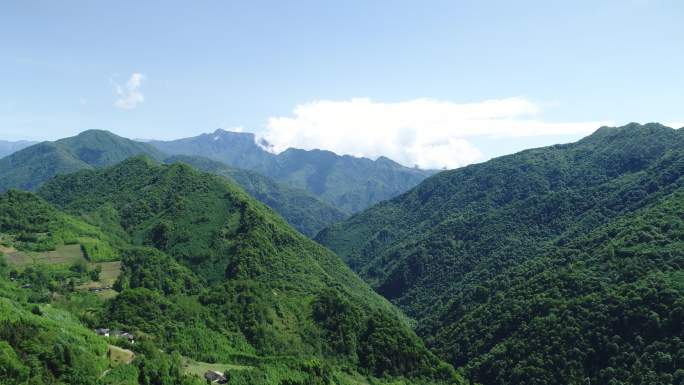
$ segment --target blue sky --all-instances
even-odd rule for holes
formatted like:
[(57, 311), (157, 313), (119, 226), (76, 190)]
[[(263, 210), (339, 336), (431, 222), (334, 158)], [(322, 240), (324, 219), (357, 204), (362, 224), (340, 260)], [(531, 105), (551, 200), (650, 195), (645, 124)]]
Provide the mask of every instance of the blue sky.
[[(55, 139), (93, 128), (106, 129), (131, 138), (178, 138), (234, 126), (262, 134), (278, 146), (319, 147), (372, 157), (383, 151), (405, 163), (458, 165), (523, 148), (579, 138), (595, 123), (621, 124), (632, 121), (684, 122), (684, 22), (684, 2), (675, 0), (593, 1), (191, 1), (54, 1), (11, 0), (0, 2), (0, 139)], [(384, 114), (394, 114), (407, 111), (400, 120), (385, 124)], [(376, 135), (363, 136), (379, 124), (383, 127)]]

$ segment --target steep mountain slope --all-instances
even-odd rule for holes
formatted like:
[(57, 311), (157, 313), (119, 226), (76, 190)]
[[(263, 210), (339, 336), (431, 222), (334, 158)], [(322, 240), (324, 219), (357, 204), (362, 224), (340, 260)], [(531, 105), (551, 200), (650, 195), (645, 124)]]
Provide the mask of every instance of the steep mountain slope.
[(257, 145), (255, 135), (250, 133), (232, 132), (219, 129), (212, 133), (206, 133), (198, 136), (170, 141), (149, 141), (148, 143), (168, 154), (177, 155), (203, 156), (238, 168), (251, 170), (274, 164), (273, 155)]
[(164, 163), (184, 162), (200, 170), (231, 179), (239, 185), (253, 197), (270, 207), (286, 219), (290, 225), (309, 237), (313, 237), (322, 229), (345, 218), (345, 214), (303, 190), (289, 187), (283, 184), (278, 183), (256, 172), (230, 167), (220, 162), (201, 157), (177, 155), (166, 159)]
[(349, 156), (340, 156), (328, 151), (314, 150), (310, 151), (291, 149), (277, 155), (267, 152), (257, 144), (254, 134), (230, 132), (218, 129), (213, 133), (172, 141), (153, 141), (149, 143), (170, 154), (203, 156), (225, 163), (230, 166), (256, 171), (273, 179), (297, 188), (304, 189), (342, 211), (349, 213), (357, 212), (377, 202), (391, 198), (411, 188), (436, 171), (414, 169), (402, 166), (386, 158), (382, 157), (375, 161), (368, 159)]
[(209, 362), (296, 363), (304, 359), (321, 358), (327, 363), (320, 371), (334, 364), (367, 374), (435, 378), (456, 378), (450, 368), (439, 362), (404, 323), (398, 312), (348, 269), (334, 254), (293, 230), (279, 217), (226, 179), (199, 172), (184, 163), (158, 167), (149, 159), (137, 157), (103, 170), (86, 170), (56, 178), (40, 188), (40, 194), (49, 201), (75, 215), (79, 215), (114, 234), (123, 234), (135, 247), (124, 251), (123, 270), (116, 287), (121, 291), (103, 314), (103, 322), (154, 336), (164, 349)]
[(573, 384), (577, 383), (676, 384), (684, 382), (684, 246), (684, 188), (680, 182), (677, 190), (634, 212), (527, 261), (451, 297), (445, 309), (424, 333), (431, 334), (430, 344), (440, 353), (456, 364), (468, 364), (472, 378), (484, 384), (514, 383), (519, 384)]
[[(679, 225), (654, 232), (660, 248), (649, 246), (650, 238), (630, 226), (635, 215), (654, 226), (665, 226), (660, 211), (679, 207), (684, 169), (684, 132), (653, 124), (631, 124), (624, 127), (599, 129), (596, 133), (576, 143), (531, 150), (435, 175), (404, 195), (378, 205), (320, 233), (317, 240), (335, 251), (378, 290), (418, 320), (420, 334), (427, 337), (429, 344), (456, 365), (468, 364), (475, 379), (486, 384), (574, 383), (576, 376), (607, 384), (610, 379), (637, 384), (653, 376), (672, 376), (677, 366), (656, 366), (644, 361), (638, 369), (629, 369), (630, 361), (619, 357), (619, 350), (606, 351), (604, 344), (615, 335), (627, 338), (620, 323), (627, 322), (620, 314), (643, 311), (654, 305), (669, 324), (680, 319), (670, 313), (682, 299), (676, 271), (681, 270), (681, 253), (674, 253), (683, 234)], [(669, 327), (649, 336), (646, 323), (634, 323), (643, 345), (632, 350), (636, 355), (651, 344), (670, 344), (677, 352), (682, 327)], [(592, 245), (586, 240), (599, 234), (623, 232), (634, 234), (616, 239), (614, 249), (626, 248), (632, 264), (621, 258), (602, 260), (601, 252), (611, 239), (603, 238), (604, 244)], [(586, 336), (585, 349), (552, 359), (548, 345), (567, 353), (571, 347), (568, 335)], [(667, 299), (656, 294), (641, 306), (637, 298), (629, 292), (642, 289), (669, 292)], [(556, 321), (552, 316), (574, 321), (575, 329), (562, 331)], [(601, 303), (613, 307), (613, 318), (603, 319), (606, 309), (594, 307)], [(502, 360), (514, 348), (522, 361)], [(655, 284), (652, 276), (661, 270), (669, 273)], [(643, 246), (657, 254), (629, 252)], [(609, 269), (618, 266), (617, 277), (605, 277)], [(662, 259), (654, 264), (641, 260), (653, 257)], [(582, 277), (582, 283), (571, 280), (574, 273)], [(533, 332), (550, 339), (533, 337)], [(589, 263), (604, 263), (600, 268)]]
[(90, 281), (97, 270), (89, 270), (83, 262), (70, 262), (54, 254), (59, 261), (44, 259), (42, 263), (16, 265), (17, 254), (36, 255), (74, 243), (81, 243), (84, 252), (98, 241), (100, 246), (107, 245), (111, 251), (121, 245), (97, 228), (78, 219), (64, 214), (33, 194), (19, 191), (10, 191), (0, 195), (0, 384), (139, 384), (146, 384), (145, 379), (153, 377), (159, 385), (181, 384), (196, 385), (206, 383), (183, 375), (180, 362), (161, 352), (146, 340), (138, 346), (138, 353), (130, 364), (121, 364), (108, 353), (114, 348), (107, 344), (116, 342), (97, 335), (84, 321), (93, 321), (93, 312), (103, 303), (94, 294), (75, 290), (76, 283)]
[[(24, 149), (0, 160), (0, 191), (15, 188), (27, 190), (34, 190), (56, 175), (72, 173), (79, 170), (98, 168), (112, 165), (132, 156), (145, 155), (160, 162), (168, 156), (148, 144), (134, 141), (120, 137), (106, 131), (91, 130), (83, 132), (77, 136), (56, 141), (39, 143)], [(254, 172), (234, 169), (215, 161), (193, 157), (179, 157), (178, 160), (191, 164), (209, 172), (231, 178), (258, 199), (274, 209), (300, 231), (312, 238), (323, 228), (344, 218), (345, 214), (302, 190), (279, 184)]]
[(2, 158), (13, 153), (22, 149), (28, 147), (37, 143), (38, 142), (24, 141), (10, 141), (0, 140), (0, 158)]
[(43, 183), (56, 175), (69, 173), (79, 170), (112, 165), (132, 156), (144, 154), (158, 160), (163, 158), (162, 153), (152, 146), (120, 137), (106, 131), (90, 130), (81, 133), (77, 136), (63, 139), (53, 142), (43, 142), (26, 148), (4, 158), (0, 159), (0, 191), (4, 191), (10, 188), (18, 188), (26, 190), (35, 190)]

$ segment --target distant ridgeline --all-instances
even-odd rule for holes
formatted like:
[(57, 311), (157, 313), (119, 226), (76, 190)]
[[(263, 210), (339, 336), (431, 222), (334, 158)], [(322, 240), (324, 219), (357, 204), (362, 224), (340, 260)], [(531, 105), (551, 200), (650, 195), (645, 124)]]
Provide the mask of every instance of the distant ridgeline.
[(604, 127), (576, 143), (534, 149), (435, 175), (401, 196), (368, 209), (320, 233), (316, 240), (331, 248), (378, 291), (416, 319), (419, 333), (433, 350), (456, 367), (465, 366), (470, 379), (485, 384), (684, 384), (684, 132), (655, 124), (632, 124), (617, 128)]
[(22, 149), (32, 145), (36, 144), (36, 142), (26, 141), (10, 141), (0, 140), (0, 158), (4, 157)]
[[(223, 132), (172, 142), (139, 143), (102, 131), (88, 131), (72, 138), (36, 144), (0, 159), (0, 257), (0, 384), (206, 385), (205, 376), (232, 384), (483, 384), (684, 384), (684, 131), (653, 124), (618, 127), (604, 127), (576, 143), (529, 150), (421, 179), (432, 172), (404, 168), (390, 161), (342, 157), (323, 151), (289, 150), (276, 156), (261, 149), (251, 135)], [(350, 213), (391, 196), (396, 196), (331, 226)], [(384, 171), (390, 183), (368, 181)]]
[(308, 236), (313, 237), (322, 229), (345, 218), (351, 213), (365, 208), (376, 202), (393, 197), (409, 189), (434, 172), (403, 167), (385, 158), (374, 160), (342, 156), (326, 151), (289, 150), (277, 156), (267, 152), (257, 145), (252, 134), (231, 133), (219, 130), (215, 134), (169, 142), (157, 142), (143, 143), (120, 137), (106, 131), (90, 130), (73, 137), (51, 142), (42, 142), (20, 150), (0, 159), (0, 192), (12, 188), (34, 191), (56, 175), (68, 174), (83, 169), (93, 169), (111, 166), (133, 156), (144, 155), (158, 162), (185, 162), (201, 170), (223, 176), (236, 182), (250, 194), (276, 211), (298, 230)]
[[(205, 384), (200, 374), (218, 369), (233, 384), (268, 384), (449, 383), (465, 383), (453, 368), (428, 351), (398, 310), (374, 292), (331, 252), (305, 237), (228, 179), (200, 172), (185, 164), (159, 165), (148, 157), (135, 157), (114, 166), (61, 175), (42, 186), (37, 194), (12, 190), (0, 195), (0, 314), (0, 384)], [(107, 335), (95, 329), (124, 331)]]
[(317, 150), (310, 151), (291, 148), (277, 155), (267, 151), (257, 144), (254, 134), (250, 133), (229, 132), (219, 129), (213, 133), (203, 134), (195, 137), (170, 141), (154, 141), (148, 142), (165, 153), (180, 155), (198, 155), (222, 162), (230, 166), (256, 171), (279, 182), (305, 190), (342, 211), (348, 214), (357, 212), (379, 202), (396, 196), (415, 186), (427, 177), (434, 174), (436, 170), (427, 170), (405, 167), (385, 157), (374, 160), (349, 156), (341, 156), (329, 151)]

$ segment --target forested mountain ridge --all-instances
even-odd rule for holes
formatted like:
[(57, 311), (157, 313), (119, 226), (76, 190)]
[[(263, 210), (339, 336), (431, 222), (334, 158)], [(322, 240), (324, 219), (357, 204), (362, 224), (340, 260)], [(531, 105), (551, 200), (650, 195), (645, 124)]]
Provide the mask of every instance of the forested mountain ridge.
[(42, 142), (23, 149), (4, 158), (0, 159), (0, 192), (12, 188), (17, 188), (27, 190), (34, 190), (56, 175), (70, 173), (78, 170), (109, 166), (136, 155), (146, 155), (159, 161), (164, 157), (162, 153), (150, 145), (117, 136), (107, 131), (95, 130), (83, 131), (77, 136), (62, 139), (52, 142)]
[[(98, 324), (102, 301), (94, 294), (76, 289), (77, 285), (97, 279), (101, 272), (97, 267), (96, 261), (118, 259), (123, 244), (98, 228), (61, 212), (43, 200), (31, 193), (10, 190), (0, 196), (0, 384), (36, 384), (120, 385), (145, 384), (152, 377), (159, 384), (199, 385), (204, 382), (183, 375), (180, 360), (162, 353), (149, 341), (143, 341), (138, 345), (137, 356), (128, 364), (123, 364), (111, 355), (112, 350), (124, 352), (121, 348), (107, 344), (119, 342), (96, 335), (92, 328)], [(67, 254), (64, 249), (75, 245), (81, 247), (86, 259), (76, 257), (71, 251)], [(31, 257), (42, 258), (42, 262), (25, 261)]]
[[(225, 178), (199, 172), (185, 164), (157, 165), (151, 160), (137, 157), (106, 169), (82, 171), (58, 177), (41, 188), (39, 194), (60, 208), (130, 242), (132, 248), (123, 251), (122, 272), (116, 285), (120, 293), (102, 312), (102, 322), (156, 337), (157, 343), (167, 351), (175, 351), (198, 360), (213, 362), (272, 362), (276, 365), (288, 365), (314, 358), (323, 360), (322, 370), (329, 371), (340, 365), (353, 372), (379, 376), (406, 376), (419, 379), (459, 381), (452, 368), (442, 363), (424, 347), (393, 306), (376, 294), (331, 252), (293, 230), (281, 219)], [(322, 382), (333, 377), (331, 372), (317, 375)]]
[(430, 336), (427, 341), (436, 351), (453, 363), (467, 365), (472, 379), (485, 384), (513, 383), (518, 384), (553, 383), (563, 384), (600, 383), (649, 384), (680, 384), (684, 382), (684, 227), (684, 187), (680, 186), (676, 191), (610, 223), (551, 250), (478, 284), (469, 284), (468, 288), (450, 297), (445, 308), (419, 332)]
[(197, 156), (176, 155), (166, 159), (164, 163), (172, 163), (181, 162), (189, 164), (199, 170), (228, 178), (236, 182), (252, 196), (273, 209), (286, 219), (291, 225), (304, 234), (313, 238), (320, 230), (347, 217), (347, 215), (302, 189), (293, 188), (276, 182), (271, 179), (253, 171), (234, 168), (217, 161)]
[[(657, 343), (669, 345), (671, 364), (658, 367), (647, 361), (625, 360), (612, 351), (595, 356), (573, 353), (549, 362), (549, 352), (532, 337), (532, 330), (553, 340), (565, 332), (547, 324), (547, 331), (532, 329), (549, 321), (549, 314), (563, 314), (579, 323), (573, 333), (595, 336), (583, 343), (587, 352), (600, 350), (605, 338), (623, 334), (618, 324), (597, 320), (605, 315), (602, 309), (587, 310), (585, 299), (603, 303), (625, 295), (637, 298), (628, 291), (650, 286), (650, 290), (670, 292), (674, 297), (653, 296), (651, 305), (674, 312), (682, 299), (676, 274), (656, 284), (648, 278), (659, 271), (681, 271), (681, 256), (676, 245), (683, 233), (679, 226), (668, 229), (666, 223), (677, 223), (676, 211), (669, 211), (672, 220), (662, 220), (659, 204), (674, 208), (682, 196), (684, 165), (684, 132), (655, 124), (632, 124), (616, 128), (604, 127), (576, 143), (529, 150), (433, 176), (405, 194), (371, 208), (320, 233), (317, 240), (334, 250), (381, 293), (418, 320), (419, 334), (455, 365), (468, 363), (473, 379), (487, 384), (579, 383), (578, 376), (600, 383), (615, 381), (638, 384), (656, 378), (655, 383), (667, 383), (668, 376), (675, 376), (682, 330), (676, 326), (677, 315), (659, 313), (671, 326), (658, 336), (640, 337), (647, 344), (633, 350), (634, 354), (657, 351)], [(568, 251), (569, 244), (583, 245), (592, 232), (612, 225), (612, 231), (640, 233), (631, 227), (629, 218), (645, 209), (645, 221), (664, 226), (659, 241), (668, 251), (653, 249), (662, 264), (645, 263), (649, 253), (632, 255), (635, 265), (610, 262), (622, 278), (606, 280), (606, 271), (581, 265), (600, 258), (601, 247), (578, 246)], [(585, 274), (575, 293), (557, 294), (566, 284), (567, 274)], [(615, 242), (613, 249), (639, 248), (638, 234)], [(615, 305), (614, 311), (624, 313), (644, 311), (635, 303), (626, 300)], [(503, 358), (515, 346), (522, 361), (517, 363)], [(635, 329), (646, 334), (649, 327), (636, 322)], [(551, 266), (559, 254), (564, 264)], [(550, 344), (564, 352), (569, 345)], [(628, 366), (639, 363), (641, 369), (630, 370)], [(558, 276), (556, 270), (566, 271), (566, 276)], [(649, 248), (647, 235), (642, 245)], [(626, 322), (619, 317), (612, 322)]]
[(252, 170), (273, 164), (273, 155), (265, 150), (256, 143), (255, 135), (251, 133), (233, 132), (218, 129), (212, 133), (206, 133), (193, 137), (167, 141), (153, 140), (147, 142), (167, 154), (176, 155), (201, 156), (221, 162), (233, 167)]
[[(0, 191), (15, 188), (33, 191), (56, 175), (72, 173), (79, 170), (98, 168), (109, 166), (136, 155), (145, 155), (159, 162), (166, 161), (169, 157), (149, 144), (126, 139), (106, 131), (96, 130), (85, 131), (74, 137), (62, 139), (54, 142), (44, 142), (33, 145), (0, 160)], [(312, 237), (323, 228), (346, 217), (343, 213), (303, 190), (286, 186), (252, 171), (235, 169), (215, 161), (193, 157), (171, 157), (168, 162), (181, 160), (205, 170), (234, 180), (258, 199), (274, 209), (300, 231), (306, 235)]]
[(365, 158), (358, 158), (346, 155), (341, 156), (329, 151), (313, 150), (289, 149), (277, 155), (269, 152), (256, 143), (256, 137), (250, 133), (229, 132), (219, 129), (213, 133), (172, 141), (152, 141), (148, 143), (169, 154), (202, 156), (225, 163), (229, 166), (256, 171), (277, 181), (305, 190), (346, 213), (357, 212), (373, 204), (393, 197), (411, 188), (436, 171), (405, 167), (383, 156), (375, 161)]

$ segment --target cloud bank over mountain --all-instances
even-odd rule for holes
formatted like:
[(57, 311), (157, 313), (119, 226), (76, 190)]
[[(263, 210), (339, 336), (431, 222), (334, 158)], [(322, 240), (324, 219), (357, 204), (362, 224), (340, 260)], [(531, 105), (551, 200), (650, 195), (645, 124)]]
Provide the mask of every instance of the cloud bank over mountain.
[(430, 99), (417, 99), (390, 103), (374, 101), (368, 98), (356, 98), (344, 101), (322, 100), (298, 105), (290, 116), (270, 117), (261, 137), (273, 145), (273, 151), (279, 152), (291, 147), (306, 149), (321, 148), (344, 154), (374, 158), (383, 155), (409, 166), (417, 165), (423, 168), (453, 168), (483, 160), (483, 153), (468, 140), (477, 137), (492, 137), (499, 138), (586, 134), (612, 122), (594, 121), (566, 122), (549, 122), (541, 119), (542, 105), (520, 97), (514, 97), (470, 103), (460, 103)]

